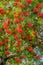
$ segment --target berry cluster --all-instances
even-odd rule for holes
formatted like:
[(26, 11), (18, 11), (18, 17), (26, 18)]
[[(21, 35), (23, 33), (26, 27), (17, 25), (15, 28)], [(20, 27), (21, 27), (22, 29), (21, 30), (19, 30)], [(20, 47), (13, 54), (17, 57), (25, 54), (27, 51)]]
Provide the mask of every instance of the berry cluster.
[(0, 56), (6, 57), (10, 55), (14, 55), (13, 54), (16, 56), (12, 59), (8, 61), (12, 63), (12, 65), (16, 64), (15, 65), (19, 64), (17, 65), (26, 65), (24, 64), (31, 65), (42, 65), (40, 63), (42, 62), (43, 64), (43, 0), (0, 0)]

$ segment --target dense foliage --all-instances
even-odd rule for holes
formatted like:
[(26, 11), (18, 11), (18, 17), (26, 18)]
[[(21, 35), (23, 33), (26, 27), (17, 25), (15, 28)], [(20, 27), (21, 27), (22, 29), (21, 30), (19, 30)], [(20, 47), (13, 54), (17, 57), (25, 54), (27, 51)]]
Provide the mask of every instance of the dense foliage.
[(6, 62), (6, 65), (27, 65), (25, 64), (30, 65), (43, 65), (43, 0), (0, 0), (0, 56), (4, 57), (3, 58), (13, 55), (14, 55), (16, 56), (10, 59)]

